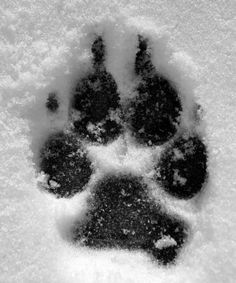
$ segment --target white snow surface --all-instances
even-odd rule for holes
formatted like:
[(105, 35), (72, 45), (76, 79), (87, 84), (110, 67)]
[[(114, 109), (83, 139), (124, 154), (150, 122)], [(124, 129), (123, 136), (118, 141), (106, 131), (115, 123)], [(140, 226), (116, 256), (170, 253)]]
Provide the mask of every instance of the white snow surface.
[[(236, 180), (236, 96), (235, 55), (236, 51), (235, 34), (236, 21), (235, 16), (236, 4), (234, 0), (199, 1), (183, 0), (176, 1), (162, 0), (148, 1), (86, 0), (82, 1), (76, 0), (26, 0), (22, 1), (2, 0), (0, 6), (0, 149), (0, 283), (40, 283), (87, 283), (124, 282), (187, 283), (228, 283), (236, 281)], [(37, 152), (49, 133), (63, 127), (67, 121), (67, 112), (71, 85), (90, 68), (90, 45), (96, 33), (103, 34), (108, 54), (106, 64), (116, 81), (122, 98), (131, 93), (135, 80), (132, 73), (137, 41), (137, 34), (142, 33), (150, 38), (156, 68), (169, 77), (177, 87), (185, 99), (186, 118), (183, 123), (191, 126), (187, 112), (191, 107), (193, 99), (203, 106), (203, 127), (198, 130), (204, 133), (209, 152), (209, 182), (200, 197), (189, 201), (169, 200), (164, 194), (161, 199), (169, 209), (180, 215), (191, 224), (191, 238), (181, 253), (176, 265), (165, 268), (152, 263), (148, 258), (140, 252), (112, 251), (94, 252), (70, 245), (65, 239), (67, 227), (84, 209), (83, 200), (86, 196), (86, 192), (76, 196), (71, 200), (57, 200), (52, 196), (41, 191), (37, 185), (37, 178), (35, 167)], [(130, 146), (128, 158), (122, 158), (122, 165), (119, 157), (122, 153), (122, 141), (119, 140), (105, 149), (106, 154), (101, 154), (98, 149), (91, 147), (90, 154), (97, 157), (98, 166), (102, 170), (96, 174), (103, 174), (112, 169), (119, 170), (125, 166), (125, 170), (150, 173), (150, 150)], [(49, 116), (44, 105), (50, 91), (57, 91), (61, 107), (56, 116)]]

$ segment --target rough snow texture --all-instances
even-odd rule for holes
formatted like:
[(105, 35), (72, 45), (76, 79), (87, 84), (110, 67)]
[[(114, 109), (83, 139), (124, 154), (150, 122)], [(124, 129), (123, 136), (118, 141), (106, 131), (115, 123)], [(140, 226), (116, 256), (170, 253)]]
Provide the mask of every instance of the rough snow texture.
[[(235, 209), (236, 193), (235, 170), (236, 154), (235, 139), (236, 135), (235, 60), (235, 1), (182, 1), (53, 1), (2, 1), (0, 5), (1, 22), (0, 59), (1, 64), (0, 85), (1, 92), (0, 123), (1, 160), (0, 173), (1, 186), (0, 197), (0, 240), (1, 252), (0, 282), (42, 282), (46, 283), (101, 282), (175, 282), (234, 282), (236, 263), (236, 214)], [(193, 96), (204, 108), (203, 116), (209, 149), (209, 167), (210, 179), (207, 190), (193, 205), (175, 201), (170, 204), (170, 209), (176, 210), (192, 223), (192, 239), (182, 254), (178, 265), (171, 268), (164, 268), (153, 265), (140, 253), (133, 253), (106, 251), (94, 253), (69, 246), (58, 234), (58, 229), (66, 229), (67, 221), (86, 208), (81, 206), (83, 194), (73, 199), (73, 204), (68, 204), (68, 200), (56, 200), (51, 196), (43, 193), (37, 188), (35, 173), (35, 153), (47, 138), (48, 133), (62, 127), (66, 120), (68, 98), (71, 86), (76, 79), (88, 70), (90, 55), (89, 50), (95, 32), (104, 32), (108, 50), (107, 67), (119, 85), (120, 93), (125, 95), (132, 87), (132, 71), (135, 52), (135, 42), (137, 34), (141, 32), (150, 36), (153, 40), (154, 60), (156, 67), (173, 80), (182, 94), (187, 97), (186, 104), (191, 105)], [(46, 111), (45, 104), (49, 92), (57, 92), (62, 107), (53, 118)], [(108, 147), (107, 153), (100, 159), (105, 168), (110, 153), (114, 155), (116, 151)], [(137, 164), (135, 148), (126, 164), (131, 167)], [(144, 161), (149, 159), (144, 151), (138, 170), (149, 167)]]

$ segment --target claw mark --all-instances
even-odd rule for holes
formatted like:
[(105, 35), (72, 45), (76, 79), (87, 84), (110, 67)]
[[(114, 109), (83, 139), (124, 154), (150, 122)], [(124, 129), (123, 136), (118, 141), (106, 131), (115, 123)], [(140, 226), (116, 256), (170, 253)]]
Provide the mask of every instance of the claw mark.
[(93, 55), (93, 63), (94, 67), (96, 67), (100, 66), (104, 63), (105, 57), (105, 46), (103, 40), (101, 36), (99, 36), (94, 42), (91, 48), (91, 51)]

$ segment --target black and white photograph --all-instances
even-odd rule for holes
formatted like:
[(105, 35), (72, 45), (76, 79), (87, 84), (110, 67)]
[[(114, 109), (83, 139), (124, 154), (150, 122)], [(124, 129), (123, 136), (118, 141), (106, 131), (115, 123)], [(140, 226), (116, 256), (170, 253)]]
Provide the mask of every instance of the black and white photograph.
[(0, 248), (0, 283), (236, 283), (236, 0), (29, 0), (0, 0)]

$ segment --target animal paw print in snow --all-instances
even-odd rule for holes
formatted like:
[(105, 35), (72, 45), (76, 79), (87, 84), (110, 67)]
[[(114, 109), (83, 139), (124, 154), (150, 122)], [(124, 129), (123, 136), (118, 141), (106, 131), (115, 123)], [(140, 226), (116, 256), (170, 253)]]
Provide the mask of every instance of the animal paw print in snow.
[[(107, 72), (105, 66), (106, 52), (103, 40), (100, 36), (94, 42), (91, 49), (93, 56), (93, 71), (79, 81), (74, 90), (70, 105), (69, 117), (70, 125), (66, 130), (50, 135), (41, 150), (39, 168), (47, 175), (47, 181), (44, 188), (58, 198), (71, 198), (76, 194), (88, 188), (87, 184), (96, 170), (88, 157), (86, 144), (93, 143), (104, 146), (113, 142), (127, 132), (131, 134), (133, 142), (147, 148), (161, 148), (162, 152), (154, 167), (156, 188), (165, 192), (167, 197), (171, 198), (187, 200), (199, 194), (206, 180), (207, 174), (207, 154), (206, 147), (195, 129), (187, 130), (181, 125), (182, 113), (182, 102), (175, 87), (164, 77), (158, 74), (152, 63), (148, 41), (139, 35), (139, 41), (134, 70), (139, 82), (135, 90), (138, 95), (125, 105), (121, 105), (117, 85), (111, 74)], [(88, 210), (83, 219), (72, 226), (71, 237), (72, 241), (93, 249), (114, 248), (143, 251), (163, 265), (174, 263), (181, 248), (187, 240), (189, 233), (189, 224), (178, 216), (170, 212), (150, 194), (150, 187), (146, 178), (128, 173), (111, 172), (94, 183), (88, 202)], [(50, 94), (46, 106), (53, 114), (59, 106), (55, 95)]]

